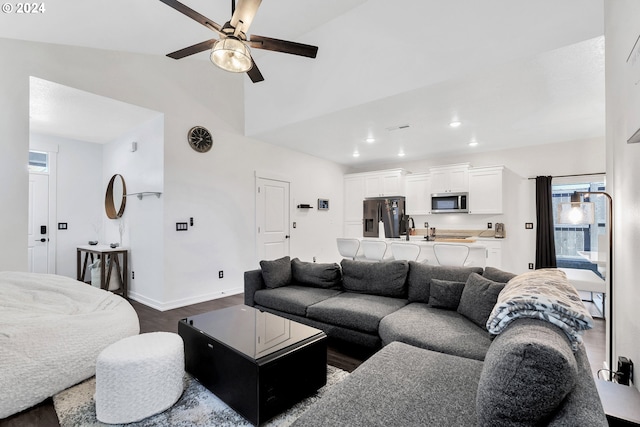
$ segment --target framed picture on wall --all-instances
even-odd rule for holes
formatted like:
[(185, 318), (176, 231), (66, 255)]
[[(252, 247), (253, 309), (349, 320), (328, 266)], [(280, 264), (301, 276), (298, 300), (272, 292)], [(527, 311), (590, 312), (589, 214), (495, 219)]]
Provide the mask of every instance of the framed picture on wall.
[(327, 199), (318, 199), (318, 210), (328, 210), (329, 208), (329, 200)]

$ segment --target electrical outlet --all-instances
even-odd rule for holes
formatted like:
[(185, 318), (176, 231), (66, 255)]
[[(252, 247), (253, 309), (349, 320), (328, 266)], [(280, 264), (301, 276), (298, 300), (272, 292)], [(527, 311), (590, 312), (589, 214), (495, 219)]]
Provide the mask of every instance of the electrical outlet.
[(534, 269), (534, 263), (529, 263), (528, 266), (529, 269), (532, 270)]
[(297, 224), (298, 223), (294, 222), (293, 221), (292, 226), (294, 229), (297, 228)]
[(189, 220), (190, 226), (194, 226), (194, 221), (193, 217), (190, 217), (190, 222)]
[(132, 280), (136, 279), (135, 278), (135, 273), (136, 272), (132, 271)]
[(428, 222), (424, 222), (424, 228), (428, 228)]
[(487, 224), (487, 229), (492, 229), (492, 224), (493, 223), (489, 222)]
[(525, 223), (525, 229), (533, 229), (533, 223)]
[(219, 274), (219, 277), (221, 280), (224, 276), (224, 274), (223, 270), (220, 270), (218, 274)]
[(629, 385), (630, 380), (632, 380), (633, 368), (633, 362), (629, 359), (625, 357), (620, 356), (618, 359), (618, 368), (616, 374), (617, 383), (625, 385)]

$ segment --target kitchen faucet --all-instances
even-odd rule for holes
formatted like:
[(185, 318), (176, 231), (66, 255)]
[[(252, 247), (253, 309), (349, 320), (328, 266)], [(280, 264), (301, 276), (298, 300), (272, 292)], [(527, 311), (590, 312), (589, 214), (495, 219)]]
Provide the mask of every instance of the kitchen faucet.
[(413, 218), (409, 216), (407, 216), (406, 223), (406, 240), (409, 241), (410, 239), (410, 230), (415, 228), (415, 224)]

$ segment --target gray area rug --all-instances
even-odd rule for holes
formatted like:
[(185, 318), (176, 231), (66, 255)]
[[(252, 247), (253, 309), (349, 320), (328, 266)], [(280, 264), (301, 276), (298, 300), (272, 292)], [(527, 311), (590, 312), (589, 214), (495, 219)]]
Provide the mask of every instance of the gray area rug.
[[(248, 422), (188, 374), (185, 377), (185, 391), (176, 404), (167, 410), (138, 422), (124, 425), (130, 427), (173, 426), (179, 427), (196, 426), (252, 426)], [(120, 425), (100, 423), (96, 418), (94, 397), (95, 389), (95, 376), (81, 383), (61, 392), (53, 397), (54, 405), (61, 427), (90, 427), (95, 426), (116, 427)], [(289, 426), (306, 410), (334, 385), (340, 382), (348, 376), (348, 372), (328, 365), (327, 370), (327, 385), (323, 387), (315, 394), (305, 399), (263, 425), (280, 427)]]

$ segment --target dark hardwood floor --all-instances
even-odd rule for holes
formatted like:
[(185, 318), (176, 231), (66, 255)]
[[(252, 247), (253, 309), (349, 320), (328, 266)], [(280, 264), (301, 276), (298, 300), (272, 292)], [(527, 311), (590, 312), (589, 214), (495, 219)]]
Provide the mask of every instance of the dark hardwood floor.
[[(163, 312), (154, 309), (132, 300), (129, 301), (138, 314), (141, 333), (161, 331), (178, 333), (178, 321), (183, 318), (194, 315), (243, 303), (245, 298), (240, 294)], [(0, 420), (0, 427), (60, 427), (53, 405), (52, 399), (48, 399), (40, 404), (8, 418)], [(330, 340), (328, 351), (328, 360), (329, 364), (351, 372), (372, 354), (358, 347)]]

